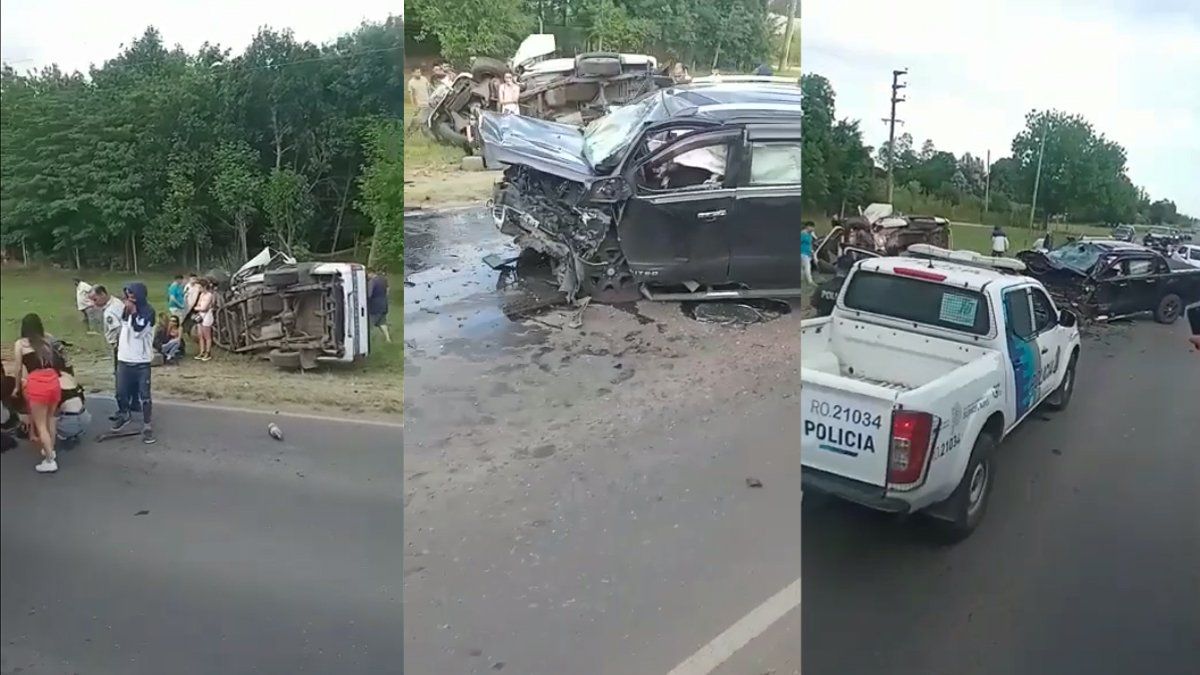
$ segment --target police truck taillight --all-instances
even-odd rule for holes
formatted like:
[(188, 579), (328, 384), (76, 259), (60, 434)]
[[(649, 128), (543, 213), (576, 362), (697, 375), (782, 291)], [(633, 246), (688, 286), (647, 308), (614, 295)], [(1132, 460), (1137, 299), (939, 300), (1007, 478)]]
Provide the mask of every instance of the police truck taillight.
[(888, 484), (902, 486), (916, 484), (921, 480), (928, 457), (933, 428), (933, 416), (929, 413), (906, 411), (896, 411), (893, 416), (891, 442), (889, 450)]

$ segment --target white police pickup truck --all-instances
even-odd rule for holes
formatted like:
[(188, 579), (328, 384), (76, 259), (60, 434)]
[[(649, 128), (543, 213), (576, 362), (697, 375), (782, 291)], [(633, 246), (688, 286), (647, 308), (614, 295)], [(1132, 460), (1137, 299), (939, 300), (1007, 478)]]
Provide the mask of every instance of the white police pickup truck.
[(883, 511), (909, 513), (921, 511), (936, 518), (952, 541), (967, 537), (981, 521), (990, 492), (995, 450), (1002, 439), (1042, 402), (1055, 409), (1066, 408), (1072, 396), (1080, 341), (1076, 317), (1069, 311), (1058, 311), (1042, 284), (1019, 273), (1025, 266), (1016, 260), (914, 244), (904, 256), (867, 259), (856, 264), (842, 288), (832, 315), (801, 322), (802, 480), (805, 491), (829, 494)]

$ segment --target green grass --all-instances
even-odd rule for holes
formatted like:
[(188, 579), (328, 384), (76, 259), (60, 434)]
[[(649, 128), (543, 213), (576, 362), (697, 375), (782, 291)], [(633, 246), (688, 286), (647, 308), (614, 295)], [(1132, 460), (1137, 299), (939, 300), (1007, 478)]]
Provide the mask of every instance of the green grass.
[(405, 117), (404, 159), (406, 176), (409, 172), (418, 173), (429, 171), (444, 171), (458, 169), (465, 152), (459, 148), (445, 145), (438, 142), (426, 133), (414, 127), (410, 124), (417, 111), (411, 106), (406, 106)]
[[(390, 299), (393, 340), (389, 345), (376, 330), (372, 335), (371, 353), (366, 360), (348, 367), (327, 367), (311, 373), (293, 373), (276, 370), (262, 360), (215, 351), (215, 360), (203, 364), (186, 359), (182, 367), (156, 370), (155, 389), (171, 397), (223, 401), (241, 401), (252, 406), (282, 409), (347, 411), (393, 415), (401, 411), (403, 358), (402, 286), (396, 274)], [(173, 275), (161, 272), (131, 273), (65, 270), (46, 268), (5, 267), (0, 274), (0, 340), (6, 358), (19, 334), (21, 321), (27, 313), (39, 314), (48, 332), (71, 343), (69, 354), (83, 385), (94, 392), (111, 389), (111, 357), (102, 335), (88, 335), (76, 307), (72, 279), (77, 276), (94, 285), (102, 284), (116, 294), (130, 280), (140, 280), (148, 285), (150, 302), (160, 313), (167, 308), (166, 289)], [(189, 355), (195, 355), (195, 342), (188, 342)]]

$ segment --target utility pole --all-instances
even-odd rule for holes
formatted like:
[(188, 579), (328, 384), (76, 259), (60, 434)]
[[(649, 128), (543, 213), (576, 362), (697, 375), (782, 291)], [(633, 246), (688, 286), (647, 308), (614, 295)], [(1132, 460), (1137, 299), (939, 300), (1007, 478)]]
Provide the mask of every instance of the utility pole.
[(1043, 122), (1043, 126), (1037, 165), (1029, 218), (1029, 227), (1032, 231), (1034, 219), (1038, 192), (1040, 185), (1040, 176), (1042, 169), (1043, 160), (1047, 129), (1048, 124), (1048, 120), (1044, 113)]
[(787, 67), (790, 54), (790, 48), (794, 34), (794, 21), (799, 0), (791, 0), (790, 2), (785, 31), (783, 50), (779, 65), (778, 70), (782, 71)]
[(990, 195), (990, 169), (991, 165), (990, 154), (990, 149), (986, 152), (985, 181), (985, 197), (983, 213), (985, 217), (989, 211)]
[(896, 120), (896, 104), (907, 100), (898, 96), (899, 90), (907, 86), (899, 82), (900, 76), (907, 74), (907, 69), (893, 70), (893, 81), (891, 89), (891, 113), (889, 118), (884, 120), (889, 126), (887, 181), (888, 188), (887, 193), (889, 204), (893, 203), (894, 187), (894, 172), (895, 154), (894, 150), (895, 134), (895, 127), (898, 122), (903, 124), (902, 120)]

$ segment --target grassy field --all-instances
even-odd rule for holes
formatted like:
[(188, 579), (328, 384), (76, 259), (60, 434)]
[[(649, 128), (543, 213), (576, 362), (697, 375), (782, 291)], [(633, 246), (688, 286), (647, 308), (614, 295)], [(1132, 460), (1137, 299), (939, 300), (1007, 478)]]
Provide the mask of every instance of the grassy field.
[[(364, 362), (345, 367), (324, 366), (311, 373), (280, 372), (264, 361), (214, 350), (214, 360), (202, 363), (187, 357), (180, 366), (154, 369), (154, 393), (171, 398), (243, 404), (247, 407), (276, 410), (338, 412), (395, 418), (401, 413), (403, 356), (402, 325), (402, 285), (398, 277), (392, 282), (392, 344), (385, 343), (378, 331), (372, 333), (371, 354)], [(93, 284), (103, 284), (115, 292), (135, 276), (123, 273), (6, 267), (0, 273), (0, 341), (7, 368), (13, 342), (19, 337), (21, 319), (28, 313), (38, 313), (49, 332), (73, 344), (68, 354), (83, 385), (91, 392), (109, 392), (112, 388), (111, 356), (101, 335), (88, 335), (76, 308), (72, 279), (78, 275)], [(145, 273), (135, 277), (148, 285), (151, 302), (158, 311), (166, 311), (166, 290), (172, 275), (161, 273)], [(196, 354), (195, 342), (188, 342), (189, 357)]]

